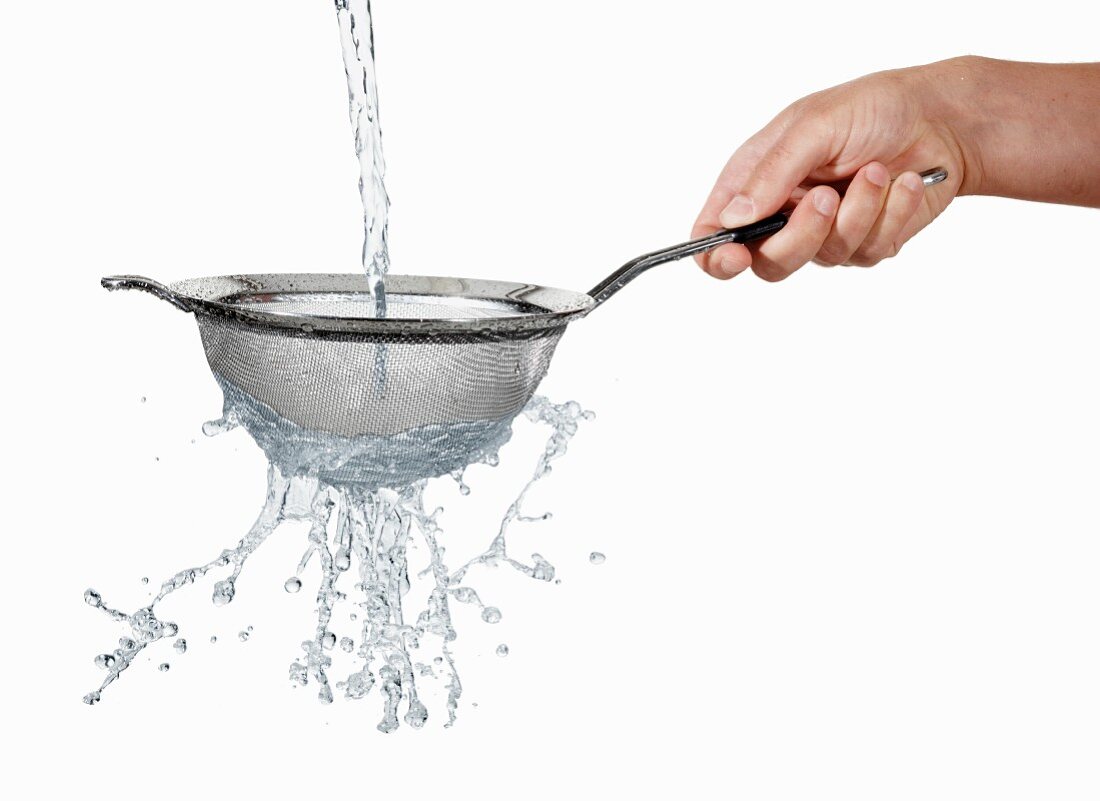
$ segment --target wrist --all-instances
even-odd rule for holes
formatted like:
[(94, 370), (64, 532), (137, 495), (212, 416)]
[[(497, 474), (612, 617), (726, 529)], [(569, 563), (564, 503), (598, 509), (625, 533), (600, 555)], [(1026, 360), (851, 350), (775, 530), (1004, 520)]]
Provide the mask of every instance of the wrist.
[(917, 96), (921, 98), (927, 123), (936, 129), (948, 147), (956, 153), (960, 184), (959, 195), (988, 194), (990, 163), (985, 156), (990, 130), (990, 115), (983, 105), (990, 92), (990, 79), (995, 77), (994, 60), (967, 55), (915, 68), (913, 72), (919, 85)]

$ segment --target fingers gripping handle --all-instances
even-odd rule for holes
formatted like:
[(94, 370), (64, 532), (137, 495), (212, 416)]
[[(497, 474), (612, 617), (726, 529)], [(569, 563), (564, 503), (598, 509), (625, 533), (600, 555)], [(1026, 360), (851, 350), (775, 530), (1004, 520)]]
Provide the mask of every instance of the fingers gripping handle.
[[(745, 244), (763, 239), (780, 231), (788, 222), (788, 213), (780, 212), (760, 221), (736, 228), (723, 230), (707, 236), (642, 256), (629, 262), (587, 292), (595, 301), (594, 309), (639, 275), (653, 267), (708, 251), (725, 244), (734, 243)], [(942, 182), (949, 176), (944, 168), (934, 168), (920, 173), (923, 182), (926, 188)]]

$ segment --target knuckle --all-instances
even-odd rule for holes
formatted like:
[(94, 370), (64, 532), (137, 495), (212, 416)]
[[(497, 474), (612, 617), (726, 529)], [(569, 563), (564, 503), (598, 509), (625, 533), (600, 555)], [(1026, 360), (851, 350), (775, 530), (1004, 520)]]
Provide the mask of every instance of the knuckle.
[(827, 242), (818, 252), (814, 260), (820, 265), (825, 266), (835, 266), (846, 263), (852, 255), (852, 249), (842, 245)]
[(873, 266), (887, 259), (895, 257), (900, 250), (899, 244), (894, 241), (868, 243), (859, 249), (852, 256), (849, 262), (856, 266)]
[(777, 264), (770, 262), (758, 264), (754, 263), (751, 268), (757, 276), (763, 280), (771, 283), (775, 283), (783, 280), (790, 275), (790, 271)]
[(794, 144), (786, 135), (771, 147), (769, 151), (762, 156), (753, 174), (752, 178), (757, 181), (771, 181), (770, 176), (780, 169), (784, 163), (790, 160), (794, 154)]
[(874, 264), (876, 264), (888, 257), (888, 249), (879, 243), (877, 243), (867, 248), (864, 255), (869, 260)]
[(831, 138), (836, 129), (835, 111), (836, 113), (835, 99), (828, 90), (806, 96), (791, 107), (790, 124), (787, 129), (789, 133), (796, 133), (801, 138), (815, 137), (820, 138)]
[(789, 106), (788, 111), (791, 119), (803, 123), (811, 123), (827, 114), (832, 105), (830, 98), (831, 90), (826, 89), (806, 95)]
[(865, 268), (874, 266), (878, 263), (878, 259), (872, 257), (862, 251), (857, 250), (847, 261), (846, 264), (857, 267)]

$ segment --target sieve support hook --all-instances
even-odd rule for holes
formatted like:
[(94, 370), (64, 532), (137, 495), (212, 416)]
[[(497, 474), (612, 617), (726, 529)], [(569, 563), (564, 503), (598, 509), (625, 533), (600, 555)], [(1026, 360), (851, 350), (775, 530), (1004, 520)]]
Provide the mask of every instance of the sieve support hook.
[[(713, 234), (641, 256), (627, 263), (594, 287), (587, 293), (595, 302), (592, 308), (596, 308), (634, 279), (653, 267), (699, 254), (729, 243), (750, 243), (770, 236), (781, 230), (788, 221), (788, 212), (779, 212), (758, 222), (732, 229), (721, 230)], [(925, 188), (942, 182), (948, 178), (948, 171), (938, 167), (920, 172)]]
[(189, 299), (175, 292), (163, 284), (147, 277), (134, 275), (106, 276), (101, 279), (101, 285), (109, 291), (124, 290), (138, 290), (147, 292), (185, 312), (193, 312), (194, 308)]

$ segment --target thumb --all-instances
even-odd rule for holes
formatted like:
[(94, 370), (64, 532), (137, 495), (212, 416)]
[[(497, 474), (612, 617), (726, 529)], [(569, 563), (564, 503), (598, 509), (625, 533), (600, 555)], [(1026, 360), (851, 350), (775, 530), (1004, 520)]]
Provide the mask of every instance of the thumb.
[(732, 196), (719, 215), (720, 224), (728, 229), (759, 220), (780, 210), (799, 186), (804, 182), (812, 171), (828, 162), (831, 157), (831, 137), (816, 130), (816, 126), (794, 124), (762, 150), (757, 147), (745, 147), (735, 153), (725, 171), (732, 180), (727, 185)]

